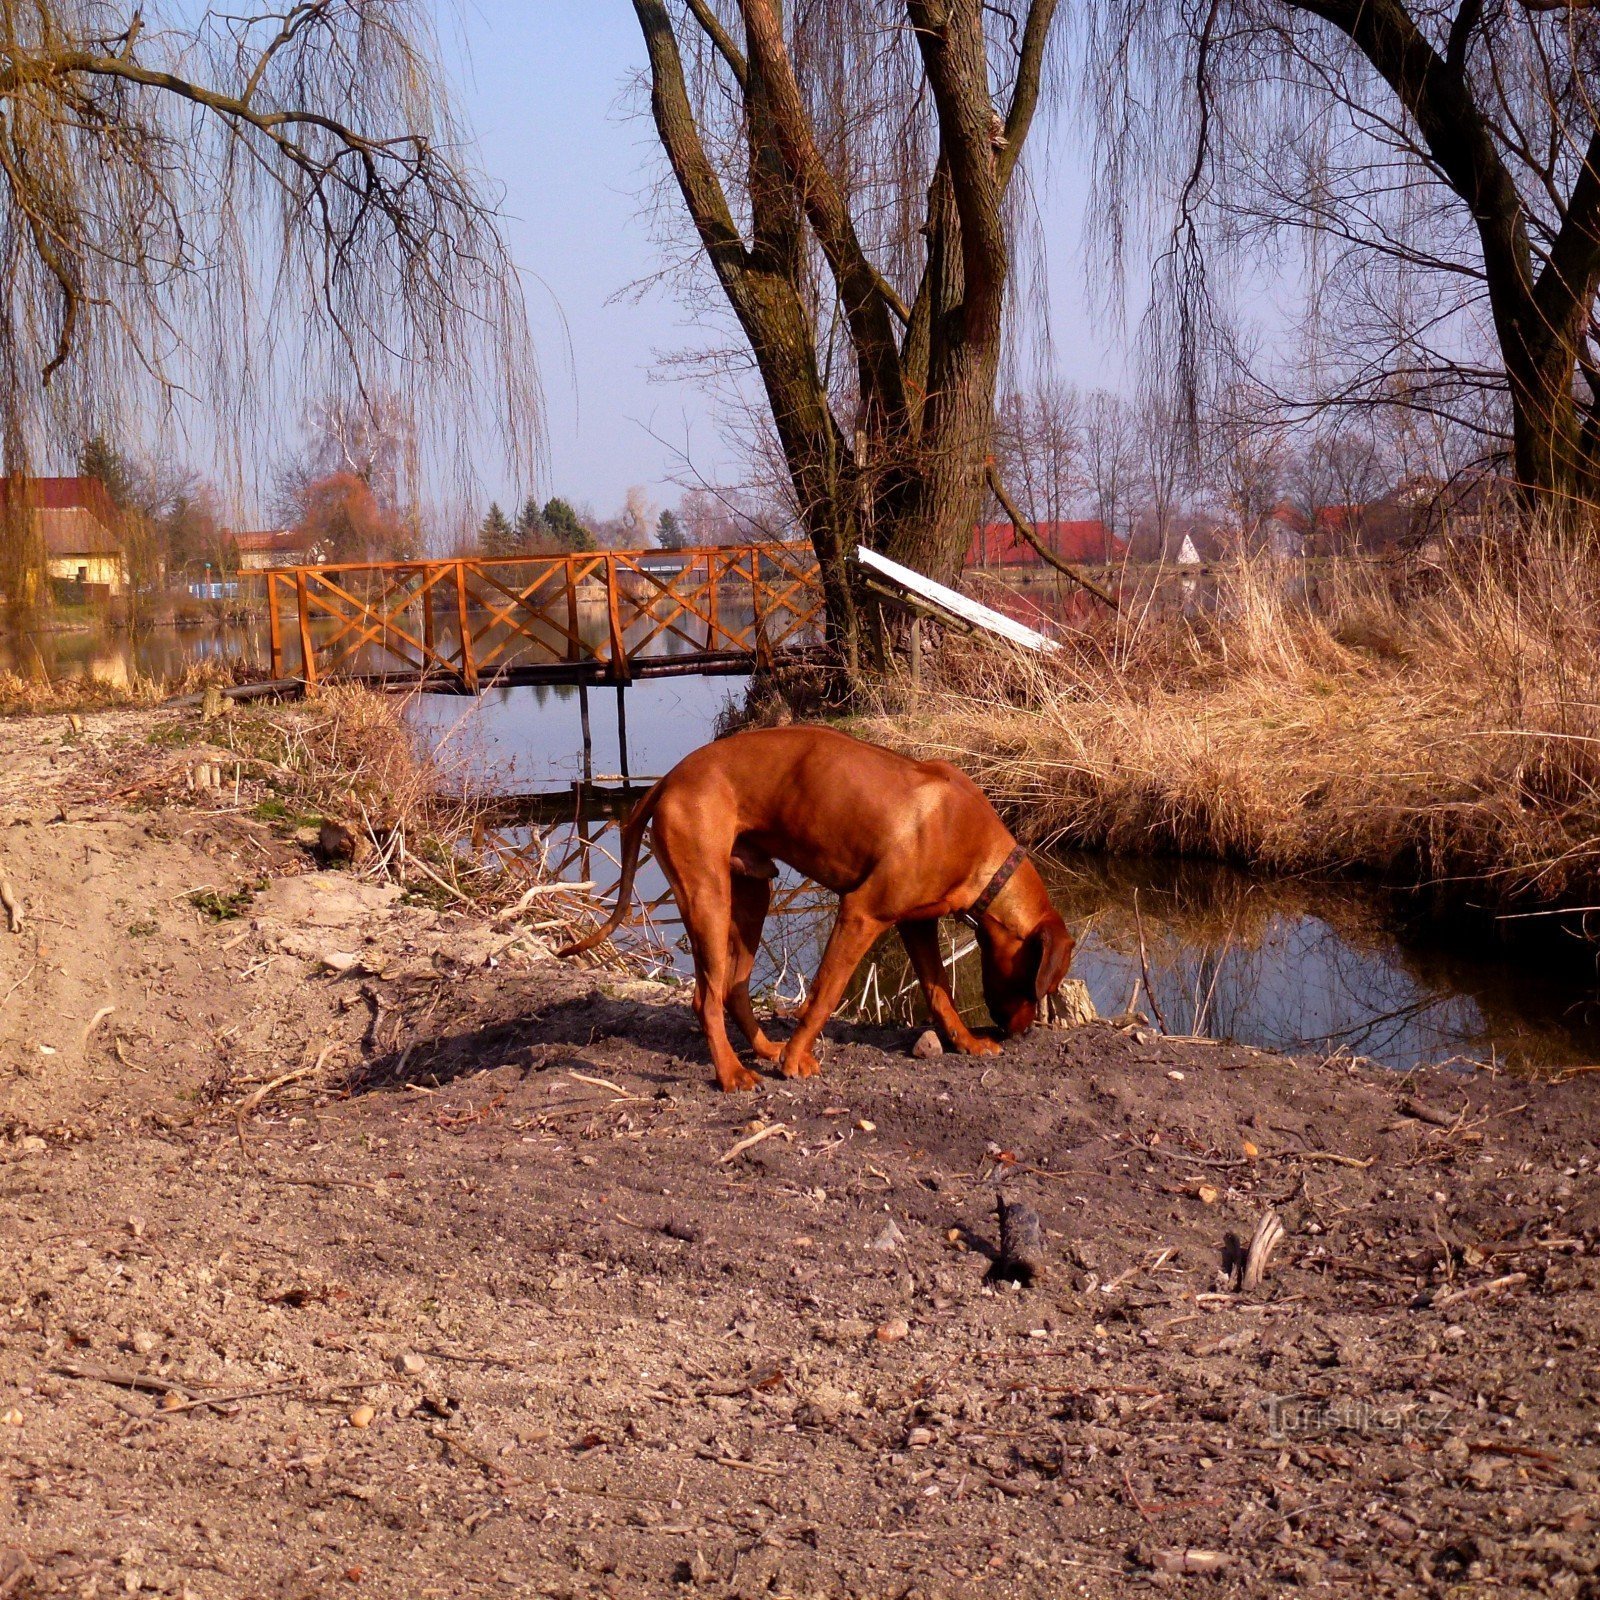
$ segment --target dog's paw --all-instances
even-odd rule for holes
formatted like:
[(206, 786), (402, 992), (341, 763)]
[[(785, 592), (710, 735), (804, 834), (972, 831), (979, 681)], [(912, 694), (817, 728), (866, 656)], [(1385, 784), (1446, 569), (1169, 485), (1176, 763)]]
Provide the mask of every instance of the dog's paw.
[(809, 1051), (795, 1057), (786, 1050), (782, 1057), (780, 1070), (785, 1078), (814, 1078), (820, 1071), (820, 1066), (814, 1054)]
[(960, 1046), (960, 1053), (975, 1056), (988, 1056), (1002, 1054), (1002, 1046), (995, 1040), (974, 1036)]
[(751, 1091), (760, 1087), (761, 1080), (753, 1071), (741, 1065), (725, 1076), (718, 1074), (719, 1086), (723, 1092)]

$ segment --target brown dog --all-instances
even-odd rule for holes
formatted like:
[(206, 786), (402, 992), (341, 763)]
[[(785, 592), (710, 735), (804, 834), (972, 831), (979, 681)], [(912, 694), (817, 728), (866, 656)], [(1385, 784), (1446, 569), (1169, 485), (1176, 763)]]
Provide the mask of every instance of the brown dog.
[[(1066, 976), (1075, 946), (1040, 877), (977, 786), (948, 762), (916, 762), (832, 730), (800, 726), (740, 733), (692, 752), (638, 802), (623, 829), (621, 874), (615, 911), (596, 933), (557, 952), (568, 957), (600, 944), (627, 914), (644, 827), (652, 822), (655, 855), (667, 875), (691, 941), (696, 977), (694, 1002), (722, 1090), (755, 1088), (759, 1080), (736, 1057), (726, 1036), (725, 1007), (763, 1060), (780, 1060), (785, 1077), (808, 1077), (818, 1070), (812, 1047), (864, 954), (887, 928), (897, 926), (946, 1047), (968, 1054), (997, 1053), (999, 1044), (973, 1035), (959, 1017), (950, 992), (936, 934), (940, 916), (965, 915), (977, 930), (987, 1008), (1006, 1035), (1031, 1027), (1039, 1004)], [(838, 914), (798, 1027), (782, 1048), (767, 1039), (754, 1015), (748, 985), (779, 861), (841, 895)]]

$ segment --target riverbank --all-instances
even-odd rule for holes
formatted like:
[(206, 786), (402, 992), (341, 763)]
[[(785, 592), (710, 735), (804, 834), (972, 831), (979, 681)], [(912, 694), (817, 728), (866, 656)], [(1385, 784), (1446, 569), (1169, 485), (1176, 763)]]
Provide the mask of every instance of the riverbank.
[(1025, 660), (949, 640), (937, 679), (909, 708), (902, 699), (858, 728), (869, 737), (964, 765), (1031, 841), (1120, 852), (1201, 855), (1273, 874), (1362, 872), (1431, 895), (1441, 913), (1471, 908), (1505, 918), (1600, 906), (1600, 562), (1550, 541), (1514, 572), (1460, 551), (1447, 566), (1359, 567), (1319, 578), (1313, 606), (1293, 565), (1256, 564), (1214, 577), (1215, 593), (1194, 615), (1142, 613), (1137, 606), (1069, 639), (1063, 653)]
[[(0, 864), (26, 903), (22, 931), (0, 934), (0, 1137), (6, 1337), (0, 1344), (0, 1575), (26, 1561), (32, 1596), (156, 1592), (226, 1600), (270, 1593), (812, 1596), (1129, 1594), (1211, 1571), (1219, 1594), (1355, 1583), (1373, 1593), (1578, 1592), (1593, 1579), (1600, 1454), (1589, 1331), (1600, 1313), (1600, 1077), (1533, 1085), (1479, 1073), (1389, 1074), (1098, 1025), (1015, 1040), (995, 1061), (911, 1060), (909, 1030), (834, 1027), (822, 1078), (719, 1096), (683, 992), (549, 960), (537, 898), (512, 915), (316, 862), (287, 798), (335, 747), (331, 721), (292, 736), (299, 708), (274, 708), (277, 743), (247, 742), (285, 789), (234, 797), (227, 761), (245, 761), (244, 725), (150, 711), (0, 723)], [(999, 1184), (1042, 1219), (1045, 1275), (1027, 1290), (987, 1282)], [(1239, 1291), (1224, 1253), (1271, 1209), (1288, 1230), (1258, 1290)], [(363, 793), (404, 789), (352, 712), (338, 727)], [(216, 764), (222, 785), (188, 786), (196, 768)]]

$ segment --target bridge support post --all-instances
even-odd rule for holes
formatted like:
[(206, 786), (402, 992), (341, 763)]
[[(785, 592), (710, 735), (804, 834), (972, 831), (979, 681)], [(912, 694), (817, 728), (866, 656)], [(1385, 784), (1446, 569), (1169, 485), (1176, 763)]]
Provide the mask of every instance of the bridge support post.
[(282, 622), (279, 606), (279, 580), (276, 573), (269, 573), (267, 579), (269, 619), (270, 660), (272, 677), (277, 681), (283, 678), (283, 655)]
[(461, 669), (463, 682), (469, 693), (477, 694), (478, 689), (478, 679), (473, 656), (473, 643), (467, 603), (466, 562), (458, 560), (455, 564), (455, 575), (458, 625), (460, 637)]
[(588, 685), (580, 682), (578, 686), (582, 751), (582, 780), (585, 785), (590, 784), (593, 778), (592, 761), (592, 741)]
[(301, 656), (301, 676), (308, 694), (315, 689), (317, 682), (317, 670), (311, 633), (308, 600), (308, 591), (305, 568), (298, 568), (295, 573), (299, 641)]
[(626, 705), (626, 687), (619, 682), (616, 686), (617, 717), (620, 772), (624, 788), (630, 784), (629, 760), (627, 738)]

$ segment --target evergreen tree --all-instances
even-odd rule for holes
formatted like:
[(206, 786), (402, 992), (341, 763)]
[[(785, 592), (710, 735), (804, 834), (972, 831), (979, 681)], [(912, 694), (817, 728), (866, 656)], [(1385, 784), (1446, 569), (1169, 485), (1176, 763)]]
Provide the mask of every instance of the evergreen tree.
[(479, 544), (482, 554), (489, 558), (503, 558), (516, 552), (516, 535), (509, 521), (497, 503), (493, 503), (479, 530)]
[(543, 508), (543, 519), (556, 542), (565, 549), (576, 552), (588, 551), (597, 548), (593, 534), (582, 524), (572, 506), (562, 498), (550, 498)]
[(136, 490), (133, 470), (123, 454), (102, 434), (97, 433), (84, 441), (79, 454), (78, 467), (80, 475), (99, 480), (106, 489), (113, 504), (120, 509), (127, 509), (136, 503)]
[(536, 551), (544, 547), (550, 540), (551, 532), (535, 499), (529, 495), (520, 512), (515, 525), (515, 536), (518, 549), (523, 553)]
[(663, 509), (658, 520), (656, 532), (657, 542), (662, 549), (678, 550), (688, 547), (688, 536), (677, 516), (670, 509)]

